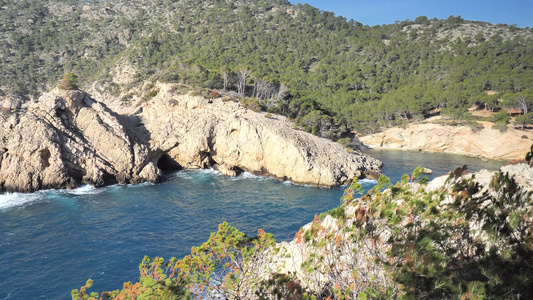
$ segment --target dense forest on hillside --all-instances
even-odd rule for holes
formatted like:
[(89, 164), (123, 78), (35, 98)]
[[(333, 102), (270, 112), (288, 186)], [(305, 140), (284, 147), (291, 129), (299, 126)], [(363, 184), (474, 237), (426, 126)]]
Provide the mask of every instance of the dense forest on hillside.
[[(489, 109), (514, 108), (524, 115), (524, 123), (532, 122), (533, 116), (527, 112), (533, 108), (533, 29), (469, 21), (452, 16), (445, 20), (429, 19), (423, 16), (389, 25), (371, 27), (304, 4), (291, 5), (287, 0), (159, 0), (155, 1), (135, 0), (80, 1), (76, 0), (0, 0), (0, 97), (34, 99), (43, 91), (55, 86), (64, 73), (73, 72), (79, 76), (81, 89), (96, 81), (104, 84), (110, 92), (122, 97), (146, 81), (180, 82), (194, 87), (235, 91), (239, 96), (258, 101), (265, 111), (284, 114), (294, 119), (298, 126), (319, 135), (335, 139), (352, 130), (368, 133), (390, 126), (421, 119), (430, 115), (437, 109), (452, 119), (467, 119), (466, 109), (474, 105)], [(114, 74), (124, 66), (135, 69), (135, 77), (127, 82), (114, 81)]]

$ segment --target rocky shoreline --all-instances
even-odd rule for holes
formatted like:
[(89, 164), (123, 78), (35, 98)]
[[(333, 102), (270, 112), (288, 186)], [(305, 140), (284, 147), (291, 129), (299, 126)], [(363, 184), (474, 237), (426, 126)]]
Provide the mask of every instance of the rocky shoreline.
[(379, 173), (382, 162), (358, 153), (349, 153), (339, 144), (293, 129), (290, 121), (283, 117), (254, 112), (243, 107), (237, 102), (222, 98), (207, 98), (178, 93), (175, 84), (157, 84), (157, 96), (140, 104), (133, 113), (120, 115), (84, 91), (55, 89), (42, 95), (37, 102), (29, 104), (27, 111), (3, 115), (0, 130), (0, 192), (28, 192), (50, 188), (73, 188), (83, 184), (99, 186), (116, 183), (158, 182), (163, 171), (212, 167), (229, 176), (234, 176), (243, 171), (270, 176), (300, 184), (330, 187), (348, 183), (355, 177), (363, 177), (370, 173)]
[(388, 129), (382, 132), (365, 136), (358, 138), (363, 145), (368, 147), (420, 151), (441, 152), (499, 160), (517, 160), (522, 159), (529, 150), (529, 148), (533, 142), (533, 131), (529, 130), (519, 130), (512, 128), (508, 128), (506, 132), (501, 132), (488, 126), (476, 132), (467, 126), (458, 126), (444, 125), (429, 123), (422, 124), (410, 124), (404, 128), (397, 127)]

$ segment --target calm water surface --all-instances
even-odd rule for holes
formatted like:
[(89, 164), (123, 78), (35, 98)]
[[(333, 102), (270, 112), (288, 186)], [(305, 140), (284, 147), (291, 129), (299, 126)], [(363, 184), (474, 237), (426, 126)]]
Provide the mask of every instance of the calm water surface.
[[(91, 291), (115, 290), (121, 288), (124, 281), (136, 281), (138, 277), (138, 265), (144, 256), (182, 257), (190, 252), (190, 248), (207, 240), (210, 233), (217, 230), (217, 225), (225, 221), (252, 236), (261, 228), (274, 234), (277, 241), (290, 240), (302, 225), (312, 220), (315, 214), (337, 207), (344, 188), (325, 189), (294, 185), (288, 182), (282, 182), (245, 173), (237, 178), (229, 178), (209, 170), (179, 172), (168, 176), (163, 184), (119, 185), (96, 189), (88, 186), (68, 191), (48, 190), (30, 194), (0, 194), (0, 299), (70, 299), (70, 291), (83, 285), (88, 278), (95, 280)], [(422, 165), (435, 171), (429, 178), (440, 175), (466, 163), (472, 172), (481, 168), (498, 169), (504, 162), (484, 162), (478, 159), (451, 155), (382, 150), (367, 150), (370, 154), (384, 162), (383, 172), (394, 182), (418, 165)], [(362, 185), (367, 189), (373, 186), (374, 181), (364, 180)]]

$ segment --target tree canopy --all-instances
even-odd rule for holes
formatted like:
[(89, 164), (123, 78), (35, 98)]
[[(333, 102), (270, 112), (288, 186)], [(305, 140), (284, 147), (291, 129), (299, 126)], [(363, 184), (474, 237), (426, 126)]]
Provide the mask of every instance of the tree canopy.
[[(145, 80), (179, 82), (206, 88), (234, 90), (244, 97), (256, 97), (265, 110), (284, 114), (294, 119), (298, 125), (320, 135), (336, 138), (351, 130), (358, 130), (364, 133), (429, 116), (436, 108), (455, 118), (464, 118), (467, 107), (474, 105), (490, 108), (516, 108), (527, 114), (533, 107), (533, 30), (498, 24), (468, 21), (454, 15), (445, 20), (429, 19), (425, 16), (388, 25), (371, 27), (304, 4), (291, 5), (288, 1), (267, 0), (255, 1), (238, 0), (226, 1), (169, 0), (149, 1), (144, 0), (72, 1), (49, 0), (45, 1), (2, 0), (0, 36), (0, 72), (2, 93), (23, 97), (34, 96), (54, 86), (56, 79), (69, 72), (78, 74), (81, 87), (95, 81), (103, 82), (124, 93)], [(115, 69), (128, 64), (135, 68), (135, 81), (128, 83), (116, 83), (112, 80)]]

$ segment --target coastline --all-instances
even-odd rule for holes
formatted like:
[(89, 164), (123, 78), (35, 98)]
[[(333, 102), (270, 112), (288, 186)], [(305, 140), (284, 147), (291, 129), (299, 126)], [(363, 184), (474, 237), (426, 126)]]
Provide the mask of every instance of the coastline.
[(364, 153), (366, 153), (365, 150), (375, 150), (398, 151), (402, 151), (416, 153), (438, 153), (455, 155), (469, 157), (473, 158), (477, 158), (485, 162), (491, 160), (505, 162), (510, 162), (516, 160), (514, 159), (490, 158), (476, 154), (459, 152), (447, 151), (442, 151), (430, 149), (420, 149), (404, 148), (400, 148), (383, 146), (363, 145), (364, 149), (360, 150)]
[(334, 187), (349, 183), (355, 178), (362, 178), (371, 173), (379, 173), (382, 163), (378, 160), (359, 153), (350, 153), (338, 143), (292, 128), (292, 123), (283, 116), (269, 117), (263, 113), (255, 112), (221, 96), (209, 98), (180, 93), (176, 84), (156, 83), (157, 95), (140, 103), (136, 110), (122, 115), (84, 91), (55, 89), (42, 95), (37, 102), (31, 104), (27, 112), (9, 115), (0, 128), (0, 136), (5, 137), (0, 143), (0, 191), (13, 192), (31, 192), (44, 189), (75, 188), (83, 184), (98, 186), (160, 181), (163, 171), (187, 169), (204, 169), (213, 168), (225, 175), (235, 176), (244, 171), (254, 174), (265, 175), (299, 184), (306, 184), (322, 187)]
[(519, 130), (509, 127), (505, 133), (491, 128), (487, 125), (480, 130), (474, 132), (469, 126), (459, 126), (443, 125), (431, 123), (423, 123), (421, 124), (409, 124), (405, 128), (395, 127), (387, 129), (382, 132), (360, 137), (359, 141), (363, 147), (367, 147), (372, 149), (389, 149), (415, 151), (419, 152), (424, 151), (438, 153), (447, 153), (493, 160), (507, 161), (522, 160), (529, 149), (533, 141), (533, 130)]

